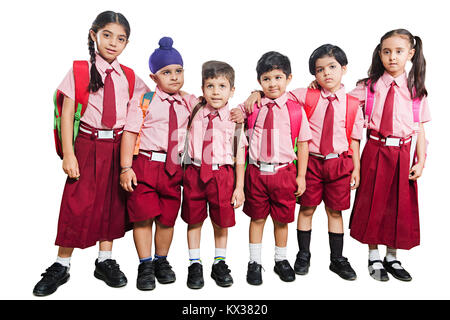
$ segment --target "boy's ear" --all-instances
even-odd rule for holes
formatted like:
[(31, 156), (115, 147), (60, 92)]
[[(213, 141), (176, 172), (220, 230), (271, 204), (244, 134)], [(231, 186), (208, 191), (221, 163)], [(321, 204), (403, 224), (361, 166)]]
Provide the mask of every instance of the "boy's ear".
[(152, 80), (156, 83), (157, 83), (157, 76), (155, 74), (151, 74), (149, 75)]
[(235, 88), (236, 87), (232, 87), (231, 90), (230, 98), (232, 98), (234, 96)]
[(343, 74), (344, 76), (346, 74), (347, 70), (347, 66), (345, 65), (346, 66), (342, 66)]
[(292, 73), (287, 77), (287, 84), (288, 86), (291, 81), (293, 76)]

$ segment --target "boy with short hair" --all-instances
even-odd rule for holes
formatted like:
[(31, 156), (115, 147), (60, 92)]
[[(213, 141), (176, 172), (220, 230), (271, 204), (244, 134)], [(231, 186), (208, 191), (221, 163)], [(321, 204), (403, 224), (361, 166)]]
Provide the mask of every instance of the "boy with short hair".
[[(286, 92), (286, 88), (292, 78), (290, 62), (287, 57), (277, 52), (272, 51), (264, 54), (257, 63), (257, 78), (264, 95), (260, 108), (247, 115), (249, 142), (249, 156), (245, 179), (245, 195), (246, 199), (243, 210), (251, 219), (250, 226), (250, 260), (248, 264), (247, 283), (254, 285), (262, 284), (261, 267), (262, 269), (261, 253), (263, 229), (267, 218), (270, 213), (274, 224), (275, 248), (275, 265), (274, 270), (279, 276), (281, 280), (289, 282), (295, 280), (295, 274), (286, 257), (288, 230), (288, 223), (293, 222), (295, 213), (296, 197), (301, 195), (305, 190), (305, 177), (308, 158), (308, 142), (311, 138), (311, 134), (305, 113), (298, 102), (291, 100)], [(294, 152), (295, 143), (298, 147), (298, 152)], [(297, 166), (292, 162), (297, 159)], [(290, 112), (297, 112), (295, 116)], [(292, 124), (296, 124), (296, 130)]]

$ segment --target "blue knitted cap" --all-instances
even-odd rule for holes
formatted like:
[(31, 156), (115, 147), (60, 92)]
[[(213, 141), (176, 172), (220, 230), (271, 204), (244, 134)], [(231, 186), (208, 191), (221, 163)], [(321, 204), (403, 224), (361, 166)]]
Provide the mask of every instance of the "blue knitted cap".
[(172, 47), (173, 43), (172, 38), (168, 37), (164, 37), (160, 39), (159, 44), (160, 47), (154, 51), (151, 55), (149, 59), (149, 66), (152, 73), (154, 74), (162, 68), (168, 65), (177, 64), (183, 66), (183, 62), (182, 58), (180, 54), (176, 49)]

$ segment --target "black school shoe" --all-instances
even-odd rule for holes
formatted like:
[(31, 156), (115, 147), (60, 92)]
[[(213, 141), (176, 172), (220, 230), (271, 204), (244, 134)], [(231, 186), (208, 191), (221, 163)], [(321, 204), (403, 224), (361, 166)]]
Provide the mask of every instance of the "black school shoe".
[(343, 257), (338, 257), (340, 258), (332, 258), (330, 264), (329, 269), (337, 274), (342, 278), (346, 280), (355, 280), (356, 278), (356, 274), (354, 270), (352, 268), (347, 258)]
[(199, 289), (203, 287), (204, 285), (203, 271), (203, 267), (201, 263), (194, 263), (188, 267), (188, 273), (187, 286), (192, 289)]
[(248, 265), (247, 275), (246, 278), (248, 283), (252, 285), (261, 285), (263, 281), (262, 280), (262, 274), (261, 269), (262, 271), (262, 265), (257, 263), (258, 262), (249, 262)]
[(127, 283), (127, 279), (124, 274), (120, 269), (116, 261), (112, 259), (108, 259), (102, 262), (98, 262), (98, 259), (96, 259), (95, 264), (96, 267), (94, 272), (94, 276), (99, 279), (105, 282), (108, 286), (117, 288), (125, 286)]
[(69, 268), (64, 266), (56, 262), (46, 269), (46, 272), (41, 274), (42, 278), (35, 286), (33, 290), (33, 294), (37, 296), (46, 296), (51, 294), (55, 292), (59, 286), (67, 282), (70, 277), (69, 272)]
[(403, 281), (410, 281), (413, 279), (412, 278), (408, 272), (404, 269), (396, 269), (391, 266), (396, 263), (400, 265), (402, 264), (398, 261), (396, 260), (389, 262), (387, 262), (386, 258), (384, 258), (383, 263), (383, 265), (387, 272), (388, 272), (392, 275), (397, 279)]
[(174, 271), (173, 272), (172, 267), (168, 261), (166, 257), (162, 257), (155, 260), (154, 259), (155, 274), (157, 281), (162, 284), (167, 284), (175, 282), (176, 278)]
[(274, 271), (277, 275), (278, 274), (281, 280), (287, 282), (291, 282), (295, 280), (295, 273), (294, 271), (287, 260), (281, 260), (283, 261), (279, 261), (275, 262)]
[(294, 270), (296, 274), (301, 275), (305, 275), (307, 274), (309, 270), (311, 254), (308, 252), (299, 251), (297, 254), (295, 263), (294, 264)]
[(228, 269), (228, 265), (222, 260), (217, 263), (213, 264), (211, 274), (211, 276), (215, 281), (218, 286), (224, 287), (228, 287), (232, 285), (233, 283), (233, 279), (230, 273), (231, 271), (232, 270)]
[(155, 287), (155, 270), (154, 261), (149, 260), (151, 261), (146, 261), (139, 264), (138, 270), (138, 274), (136, 284), (137, 288), (144, 291), (153, 290)]

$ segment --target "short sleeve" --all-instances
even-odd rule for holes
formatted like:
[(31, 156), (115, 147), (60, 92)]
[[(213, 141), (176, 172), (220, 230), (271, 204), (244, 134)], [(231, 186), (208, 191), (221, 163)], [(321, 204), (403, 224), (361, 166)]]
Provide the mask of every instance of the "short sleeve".
[(297, 100), (303, 105), (305, 102), (306, 98), (307, 88), (298, 88), (289, 92), (291, 96), (292, 96)]
[(57, 89), (63, 93), (64, 95), (73, 100), (75, 100), (75, 82), (74, 78), (73, 69), (72, 67), (68, 72), (65, 77), (60, 84)]
[(420, 116), (420, 122), (423, 123), (427, 122), (431, 120), (431, 116), (429, 108), (428, 101), (426, 96), (425, 96), (421, 99)]
[(305, 112), (303, 108), (302, 109), (302, 117), (301, 124), (298, 136), (298, 141), (304, 142), (307, 141), (311, 140), (312, 138), (311, 130), (310, 129), (308, 120)]
[(361, 107), (359, 107), (356, 115), (355, 120), (352, 131), (351, 138), (357, 140), (361, 140), (362, 138), (364, 125), (364, 121), (363, 112)]
[(366, 96), (366, 87), (363, 83), (359, 83), (352, 91), (351, 90), (348, 94), (358, 99), (361, 105), (365, 104)]

